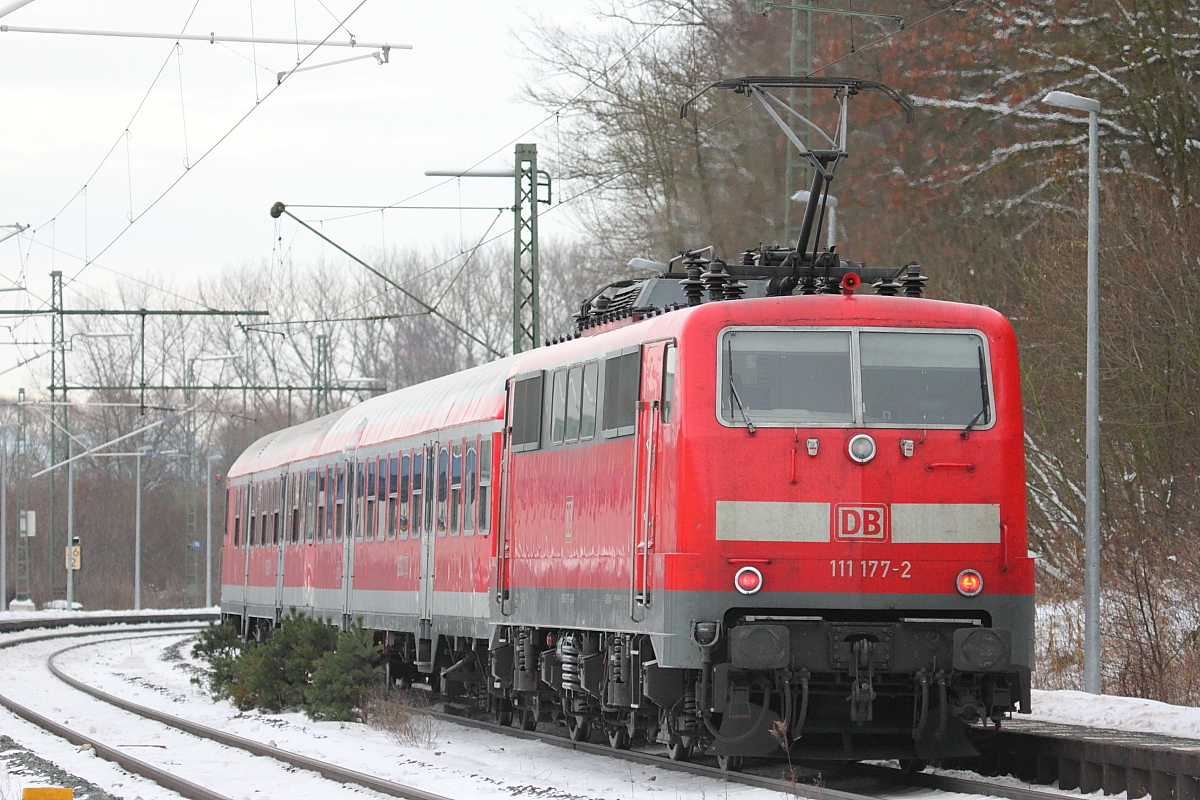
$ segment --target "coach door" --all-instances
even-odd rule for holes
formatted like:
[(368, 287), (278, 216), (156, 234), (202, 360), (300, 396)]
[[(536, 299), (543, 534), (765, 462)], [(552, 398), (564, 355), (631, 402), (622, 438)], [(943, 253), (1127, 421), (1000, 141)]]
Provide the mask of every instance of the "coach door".
[(439, 442), (434, 442), (425, 446), (424, 459), (424, 484), (421, 500), (424, 504), (422, 515), (423, 530), (420, 548), (419, 611), (423, 629), (427, 629), (432, 620), (434, 605), (435, 543), (437, 536), (437, 505), (435, 501), (436, 485), (435, 481), (438, 465)]
[(630, 590), (630, 616), (635, 622), (644, 619), (646, 610), (651, 604), (652, 565), (651, 556), (654, 548), (658, 506), (658, 480), (657, 457), (660, 444), (662, 421), (662, 395), (664, 358), (671, 344), (667, 342), (653, 342), (643, 346), (642, 351), (639, 400), (636, 409), (634, 488), (635, 492), (631, 539)]
[(357, 526), (361, 523), (359, 518), (358, 495), (361, 478), (361, 464), (356, 458), (350, 457), (345, 462), (346, 478), (344, 524), (342, 559), (342, 588), (343, 592), (342, 603), (343, 627), (348, 626), (353, 611), (352, 600), (354, 565), (354, 554)]
[(277, 620), (280, 616), (284, 602), (283, 594), (285, 561), (285, 546), (287, 542), (286, 524), (289, 492), (293, 490), (290, 484), (293, 482), (289, 474), (285, 471), (275, 484), (274, 509), (271, 522), (276, 551), (276, 565), (275, 606)]

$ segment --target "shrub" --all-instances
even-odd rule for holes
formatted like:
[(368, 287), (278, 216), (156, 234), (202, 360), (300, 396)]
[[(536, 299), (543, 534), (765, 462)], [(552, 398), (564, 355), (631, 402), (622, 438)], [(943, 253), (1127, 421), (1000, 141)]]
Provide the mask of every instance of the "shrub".
[(222, 622), (216, 622), (207, 627), (200, 633), (196, 642), (191, 651), (192, 656), (207, 663), (207, 668), (203, 670), (200, 676), (192, 679), (194, 683), (205, 687), (213, 699), (223, 699), (230, 696), (230, 688), (234, 678), (233, 665), (244, 648), (237, 632), (232, 625)]
[(374, 643), (372, 633), (355, 623), (349, 631), (338, 633), (335, 648), (321, 656), (312, 675), (312, 682), (306, 694), (308, 704), (306, 711), (312, 719), (355, 721), (360, 719), (366, 691), (383, 684), (384, 673), (380, 663), (382, 657), (379, 647)]
[(250, 646), (234, 664), (230, 695), (239, 709), (259, 708), (270, 713), (303, 706), (306, 698), (305, 693), (312, 681), (313, 671), (319, 659), (336, 645), (339, 636), (336, 630), (325, 623), (299, 614), (293, 609), (282, 621), (280, 626), (265, 641)]

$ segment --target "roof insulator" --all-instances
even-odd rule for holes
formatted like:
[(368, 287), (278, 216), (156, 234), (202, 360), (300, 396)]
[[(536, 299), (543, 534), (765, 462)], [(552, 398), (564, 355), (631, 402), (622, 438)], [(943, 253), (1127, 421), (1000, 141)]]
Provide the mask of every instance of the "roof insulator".
[(919, 298), (923, 296), (924, 290), (924, 284), (929, 280), (927, 276), (922, 275), (920, 265), (916, 262), (910, 262), (905, 269), (905, 274), (902, 279), (902, 284), (904, 288), (904, 293), (905, 297)]

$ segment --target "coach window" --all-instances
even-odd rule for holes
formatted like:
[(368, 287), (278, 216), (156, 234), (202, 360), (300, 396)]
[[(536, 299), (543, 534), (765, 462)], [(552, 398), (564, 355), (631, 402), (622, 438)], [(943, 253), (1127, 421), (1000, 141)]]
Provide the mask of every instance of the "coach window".
[(437, 530), (439, 536), (445, 536), (447, 528), (447, 483), (449, 463), (449, 455), (447, 447), (442, 447), (439, 451), (437, 466)]
[(333, 466), (328, 466), (325, 471), (326, 477), (326, 514), (325, 533), (324, 540), (327, 542), (332, 542), (334, 537), (333, 534), (335, 513), (334, 509), (336, 492), (336, 473)]
[(286, 486), (286, 495), (284, 505), (284, 520), (285, 538), (293, 544), (297, 544), (300, 540), (300, 533), (298, 521), (298, 508), (299, 474), (293, 473), (288, 476)]
[(338, 464), (336, 468), (336, 497), (334, 521), (334, 540), (340, 543), (343, 539), (345, 528), (345, 476), (346, 470), (344, 464)]
[(388, 506), (386, 523), (388, 540), (393, 540), (397, 538), (398, 506), (398, 484), (399, 462), (398, 456), (390, 456), (388, 460), (389, 465), (387, 486), (388, 494)]
[(476, 448), (473, 444), (467, 448), (464, 461), (465, 493), (465, 503), (463, 515), (464, 529), (464, 535), (473, 535), (475, 524), (475, 507), (477, 492)]
[(305, 541), (313, 542), (316, 515), (317, 487), (317, 471), (310, 469), (307, 473), (307, 478), (305, 486), (305, 497), (304, 506), (306, 510), (304, 515)]
[(317, 507), (315, 531), (315, 541), (320, 544), (323, 540), (326, 522), (326, 472), (324, 468), (317, 470)]
[(423, 449), (417, 448), (412, 457), (412, 484), (411, 517), (409, 525), (410, 537), (415, 539), (421, 536), (423, 504), (422, 506), (424, 471), (423, 467), (424, 461)]
[(376, 502), (377, 492), (377, 463), (375, 458), (367, 459), (366, 474), (366, 482), (364, 488), (365, 497), (363, 526), (366, 540), (373, 541), (376, 526), (377, 512)]
[(427, 467), (425, 477), (425, 490), (424, 494), (425, 504), (425, 529), (427, 533), (431, 533), (435, 526), (434, 502), (435, 498), (435, 477), (437, 470), (437, 450), (436, 445), (428, 445), (426, 449), (426, 459)]
[(252, 484), (247, 484), (246, 517), (247, 521), (246, 534), (246, 545), (251, 548), (256, 546), (257, 518), (257, 506), (256, 487)]
[(364, 462), (359, 460), (354, 473), (354, 484), (352, 488), (353, 506), (351, 512), (355, 541), (363, 541), (364, 535), (364, 520), (365, 490), (366, 486), (365, 473), (366, 468)]
[(271, 481), (269, 487), (271, 502), (271, 524), (272, 536), (271, 545), (278, 546), (280, 539), (281, 525), (279, 504), (280, 499), (279, 481), (276, 479)]
[(408, 539), (409, 519), (409, 496), (411, 488), (411, 457), (407, 453), (400, 457), (399, 473), (398, 516), (397, 525), (399, 539)]
[(478, 531), (480, 535), (487, 535), (490, 521), (490, 503), (489, 499), (491, 483), (492, 461), (492, 441), (491, 434), (485, 434), (480, 442), (479, 459), (479, 490), (477, 503), (478, 507)]
[(564, 441), (566, 410), (567, 386), (567, 370), (556, 370), (553, 376), (551, 414), (551, 444), (559, 444)]
[(583, 370), (582, 366), (577, 366), (570, 369), (568, 375), (566, 397), (566, 423), (564, 441), (573, 443), (579, 439), (580, 425), (581, 382)]
[(462, 531), (463, 473), (463, 457), (462, 444), (457, 442), (452, 447), (450, 490), (450, 535), (459, 535)]
[(597, 392), (599, 366), (598, 362), (592, 362), (584, 365), (582, 387), (582, 401), (580, 435), (580, 440), (589, 440), (594, 437), (596, 428)]
[(676, 347), (668, 343), (665, 347), (660, 410), (660, 418), (662, 423), (667, 424), (671, 423), (674, 401), (674, 391), (677, 354)]
[(366, 532), (366, 538), (368, 542), (374, 541), (374, 532), (379, 514), (376, 504), (378, 480), (376, 470), (376, 459), (367, 457), (367, 484), (365, 488), (366, 498), (366, 510), (362, 525)]
[(512, 391), (512, 407), (509, 413), (509, 419), (511, 427), (510, 442), (511, 451), (515, 453), (539, 449), (542, 424), (542, 415), (543, 373), (539, 371), (531, 375), (514, 379)]
[(606, 437), (622, 436), (634, 433), (636, 422), (636, 408), (640, 391), (640, 347), (635, 346), (605, 358), (605, 365), (603, 399), (603, 429)]
[(227, 493), (228, 498), (226, 503), (232, 506), (234, 510), (233, 529), (233, 547), (236, 548), (240, 547), (241, 541), (241, 508), (240, 504), (241, 490), (239, 489), (230, 488)]
[(388, 512), (388, 486), (387, 482), (388, 472), (388, 459), (386, 455), (378, 457), (377, 476), (376, 510), (375, 514), (376, 536), (376, 541), (384, 541), (386, 537)]
[(270, 495), (269, 488), (269, 483), (264, 483), (259, 486), (259, 510), (260, 508), (259, 543), (260, 546), (266, 546), (267, 542), (268, 528), (268, 507)]

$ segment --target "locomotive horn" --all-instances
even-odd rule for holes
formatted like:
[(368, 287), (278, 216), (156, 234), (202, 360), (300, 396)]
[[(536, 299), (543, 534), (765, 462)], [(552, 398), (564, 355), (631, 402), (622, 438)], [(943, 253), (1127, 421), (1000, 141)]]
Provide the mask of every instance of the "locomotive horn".
[(861, 285), (861, 280), (858, 274), (854, 272), (847, 272), (842, 279), (841, 284), (844, 294), (848, 295), (852, 295), (857, 288)]

